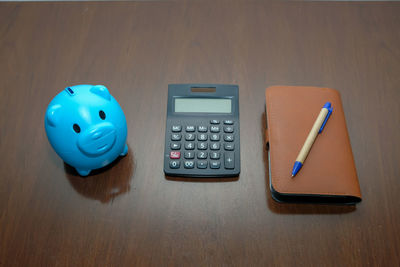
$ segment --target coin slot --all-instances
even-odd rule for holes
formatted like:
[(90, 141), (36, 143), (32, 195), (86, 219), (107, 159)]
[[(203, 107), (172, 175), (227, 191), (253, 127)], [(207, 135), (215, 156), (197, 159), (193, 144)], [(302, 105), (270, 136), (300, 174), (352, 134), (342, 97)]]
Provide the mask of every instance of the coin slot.
[(68, 94), (73, 95), (74, 95), (74, 91), (69, 87), (67, 87), (66, 90), (68, 93)]

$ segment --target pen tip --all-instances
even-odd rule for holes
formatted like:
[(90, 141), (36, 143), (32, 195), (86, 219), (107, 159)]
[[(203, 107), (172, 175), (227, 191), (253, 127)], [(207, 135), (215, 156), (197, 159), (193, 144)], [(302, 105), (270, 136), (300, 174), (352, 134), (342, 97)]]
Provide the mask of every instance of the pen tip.
[(291, 177), (293, 178), (294, 176), (292, 173)]

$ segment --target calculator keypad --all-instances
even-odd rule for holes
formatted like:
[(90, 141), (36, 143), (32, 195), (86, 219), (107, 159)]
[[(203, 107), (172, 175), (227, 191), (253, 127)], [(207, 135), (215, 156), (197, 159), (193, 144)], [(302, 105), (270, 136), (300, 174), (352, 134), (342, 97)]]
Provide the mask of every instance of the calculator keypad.
[(171, 169), (208, 169), (216, 171), (220, 169), (231, 170), (235, 168), (235, 137), (236, 126), (233, 120), (225, 120), (221, 121), (213, 118), (205, 123), (183, 125), (173, 124), (171, 130), (169, 165)]

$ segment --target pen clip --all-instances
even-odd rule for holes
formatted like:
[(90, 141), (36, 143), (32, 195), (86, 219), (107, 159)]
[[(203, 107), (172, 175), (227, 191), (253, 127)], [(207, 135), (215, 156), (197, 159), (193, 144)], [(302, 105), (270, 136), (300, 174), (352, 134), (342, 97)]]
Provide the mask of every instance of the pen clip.
[(330, 108), (326, 108), (328, 109), (328, 114), (327, 114), (325, 119), (320, 129), (319, 130), (318, 134), (322, 132), (325, 125), (331, 114), (333, 110), (331, 106)]

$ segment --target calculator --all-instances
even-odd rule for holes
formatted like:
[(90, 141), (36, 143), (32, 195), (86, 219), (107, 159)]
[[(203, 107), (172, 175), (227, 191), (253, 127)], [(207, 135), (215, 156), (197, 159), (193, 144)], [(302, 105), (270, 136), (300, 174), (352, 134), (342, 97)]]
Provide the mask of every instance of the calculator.
[(169, 84), (168, 89), (167, 118), (166, 123), (164, 165), (164, 171), (167, 176), (199, 177), (231, 177), (238, 176), (240, 172), (240, 139), (239, 108), (239, 89), (237, 85), (203, 84)]

